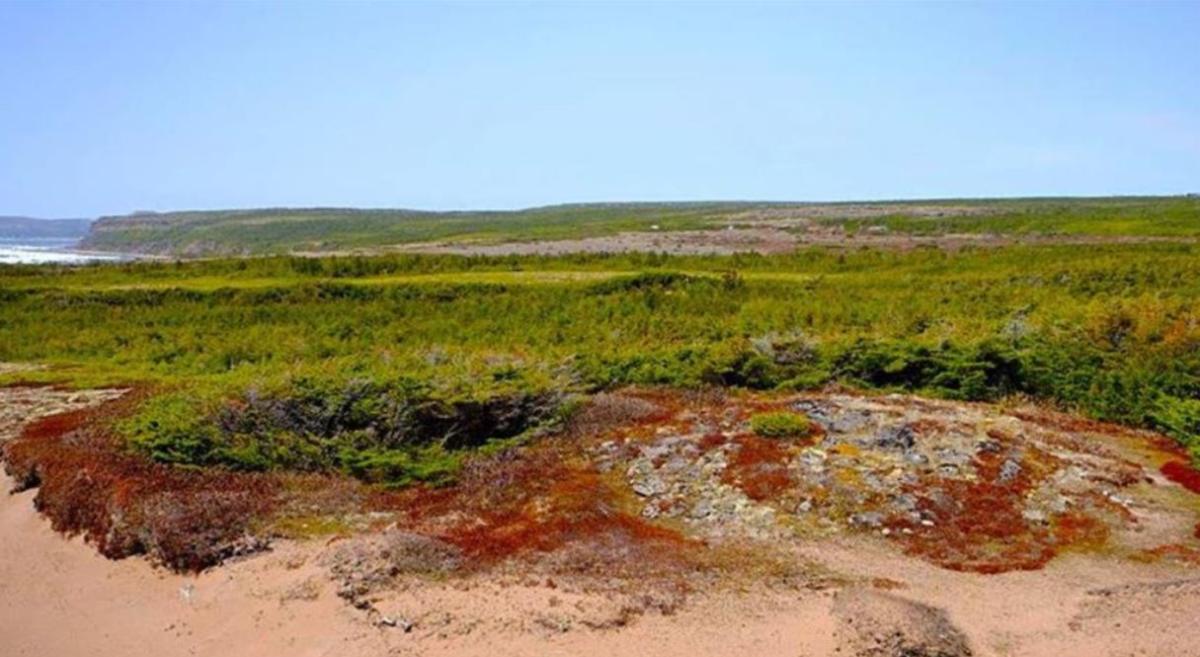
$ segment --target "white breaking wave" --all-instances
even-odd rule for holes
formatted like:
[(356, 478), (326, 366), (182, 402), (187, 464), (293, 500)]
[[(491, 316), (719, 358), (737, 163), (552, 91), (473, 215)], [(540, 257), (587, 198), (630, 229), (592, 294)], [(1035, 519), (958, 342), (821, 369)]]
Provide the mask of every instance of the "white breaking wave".
[(83, 263), (97, 261), (120, 260), (119, 256), (76, 251), (69, 249), (70, 242), (66, 242), (55, 240), (45, 240), (38, 243), (6, 243), (0, 240), (0, 264), (44, 264), (57, 263), (62, 264)]

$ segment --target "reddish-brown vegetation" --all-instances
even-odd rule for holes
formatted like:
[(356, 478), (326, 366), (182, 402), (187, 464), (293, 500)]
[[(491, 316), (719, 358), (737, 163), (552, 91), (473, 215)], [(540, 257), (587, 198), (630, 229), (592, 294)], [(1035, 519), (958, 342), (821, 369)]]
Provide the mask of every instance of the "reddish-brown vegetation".
[(1010, 411), (1012, 416), (1024, 421), (1060, 431), (1072, 433), (1086, 433), (1112, 435), (1126, 434), (1131, 432), (1130, 428), (1117, 424), (1044, 409), (1031, 410), (1019, 409)]
[(1168, 560), (1195, 566), (1200, 566), (1200, 549), (1192, 546), (1177, 544), (1167, 544), (1143, 551), (1139, 556), (1145, 561), (1154, 562), (1162, 560)]
[(761, 501), (775, 498), (792, 486), (793, 481), (787, 465), (791, 452), (785, 444), (779, 441), (760, 437), (750, 434), (740, 434), (729, 441), (735, 446), (731, 453), (728, 465), (722, 476), (724, 482), (738, 487), (752, 500)]
[(928, 523), (920, 523), (906, 517), (893, 519), (887, 524), (897, 531), (891, 534), (903, 543), (907, 552), (923, 557), (949, 569), (983, 573), (993, 573), (1040, 568), (1054, 556), (1060, 543), (1083, 539), (1076, 531), (1082, 532), (1084, 520), (1069, 519), (1060, 538), (1043, 527), (1032, 525), (1022, 516), (1023, 500), (1041, 469), (1047, 467), (1053, 456), (1032, 450), (1021, 462), (1022, 466), (1016, 474), (1006, 478), (1000, 473), (1007, 456), (1001, 452), (981, 451), (974, 460), (979, 479), (973, 481), (950, 479), (926, 480), (912, 487), (910, 492), (917, 496), (918, 508), (930, 519)]
[(1185, 461), (1173, 461), (1167, 462), (1161, 466), (1161, 470), (1162, 474), (1172, 481), (1179, 484), (1194, 493), (1200, 494), (1200, 472)]
[(414, 490), (392, 497), (387, 506), (406, 513), (413, 529), (459, 547), (470, 566), (486, 566), (512, 557), (533, 556), (574, 548), (584, 548), (568, 566), (573, 573), (598, 575), (668, 573), (685, 568), (698, 546), (674, 530), (654, 525), (624, 510), (619, 493), (603, 475), (556, 444), (542, 444), (483, 458), (468, 465), (456, 486), (439, 490)]
[(5, 445), (3, 452), (6, 468), (21, 488), (39, 487), (35, 501), (40, 511), (49, 517), (55, 529), (70, 534), (82, 534), (109, 558), (119, 558), (143, 552), (176, 570), (199, 570), (217, 563), (235, 553), (256, 548), (256, 540), (249, 538), (252, 522), (270, 511), (278, 502), (279, 485), (270, 477), (223, 472), (186, 470), (155, 464), (125, 452), (109, 430), (112, 419), (126, 413), (141, 394), (132, 392), (121, 399), (88, 410), (69, 412), (44, 418), (27, 425), (19, 436)]

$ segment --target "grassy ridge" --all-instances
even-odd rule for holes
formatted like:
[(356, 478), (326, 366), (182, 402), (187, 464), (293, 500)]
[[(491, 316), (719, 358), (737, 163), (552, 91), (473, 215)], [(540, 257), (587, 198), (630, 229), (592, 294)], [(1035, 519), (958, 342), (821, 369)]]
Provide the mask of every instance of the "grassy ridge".
[(810, 218), (819, 222), (844, 224), (852, 231), (878, 224), (903, 233), (988, 232), (1011, 234), (1091, 234), (1111, 236), (1195, 237), (1200, 234), (1200, 199), (1181, 197), (1149, 197), (1141, 198), (969, 200), (818, 204), (774, 203), (635, 203), (564, 205), (515, 211), (429, 212), (407, 210), (283, 209), (155, 213), (100, 218), (83, 244), (89, 248), (117, 251), (171, 254), (254, 254), (357, 249), (440, 240), (488, 242), (565, 239), (609, 235), (625, 231), (708, 229), (723, 227), (731, 221), (750, 224), (761, 218)]
[(308, 209), (276, 209), (170, 213), (101, 218), (85, 241), (87, 247), (108, 250), (159, 253), (272, 253), (348, 249), (448, 239), (485, 241), (561, 239), (649, 230), (653, 224), (665, 230), (709, 227), (713, 218), (742, 206), (737, 204), (695, 204), (633, 204), (558, 206), (511, 212), (428, 212), (405, 210)]
[(994, 399), (1017, 392), (1059, 402), (1096, 417), (1166, 430), (1186, 444), (1196, 444), (1200, 423), (1200, 245), (1142, 244), (1097, 247), (1045, 246), (957, 252), (806, 251), (787, 256), (670, 257), (655, 255), (472, 258), (420, 256), (306, 259), (298, 258), (0, 268), (0, 361), (39, 361), (59, 366), (38, 376), (90, 384), (135, 380), (154, 383), (160, 392), (122, 426), (132, 447), (163, 461), (251, 469), (341, 470), (369, 480), (396, 483), (451, 478), (464, 449), (511, 440), (558, 418), (574, 393), (628, 384), (713, 385), (797, 389), (838, 381), (881, 389), (905, 389), (964, 399)]
[(882, 217), (863, 219), (848, 219), (843, 222), (848, 230), (859, 230), (869, 226), (883, 226), (894, 232), (923, 235), (951, 233), (988, 233), (1010, 235), (1092, 235), (1112, 237), (1121, 236), (1194, 237), (1200, 234), (1200, 198), (1151, 198), (1140, 198), (1043, 200), (1035, 202), (1015, 201), (987, 207), (993, 212), (976, 215), (914, 216), (902, 211)]

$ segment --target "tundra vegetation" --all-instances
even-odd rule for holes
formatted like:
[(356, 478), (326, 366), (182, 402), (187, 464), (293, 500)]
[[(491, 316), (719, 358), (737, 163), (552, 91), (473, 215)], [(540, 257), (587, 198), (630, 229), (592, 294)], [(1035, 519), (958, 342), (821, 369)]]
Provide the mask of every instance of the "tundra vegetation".
[[(134, 386), (139, 392), (103, 418), (103, 441), (73, 441), (72, 449), (118, 450), (130, 470), (152, 463), (161, 486), (204, 488), (192, 475), (209, 470), (237, 482), (260, 473), (282, 476), (254, 489), (304, 488), (305, 477), (347, 476), (382, 494), (418, 486), (437, 487), (459, 482), (474, 460), (547, 433), (569, 431), (581, 398), (629, 385), (795, 392), (833, 385), (880, 391), (908, 391), (947, 399), (995, 401), (1021, 396), (1100, 420), (1162, 431), (1200, 459), (1200, 244), (1186, 240), (1088, 245), (1043, 244), (957, 250), (803, 249), (788, 255), (672, 256), (653, 254), (476, 257), (425, 255), (330, 256), (0, 267), (0, 361), (45, 363), (48, 368), (2, 375), (0, 383), (49, 382), (75, 387)], [(1029, 223), (1064, 232), (1104, 227), (1096, 233), (1192, 235), (1200, 226), (1194, 201), (1163, 199), (1124, 203), (1110, 200), (1054, 212), (1018, 204), (978, 219), (986, 229), (1029, 230)], [(809, 432), (803, 417), (767, 413), (750, 420), (754, 433), (781, 443)], [(889, 216), (860, 220), (911, 230), (967, 230), (954, 218)], [(180, 567), (202, 566), (220, 558), (185, 546), (173, 550)], [(229, 532), (239, 533), (264, 506), (245, 497), (236, 502), (246, 518)], [(39, 474), (35, 451), (26, 451), (28, 486)], [(207, 526), (200, 508), (182, 526)], [(709, 211), (709, 206), (682, 206), (681, 215)]]
[(53, 268), (12, 266), (0, 270), (0, 360), (51, 363), (55, 367), (31, 376), (83, 385), (137, 382), (157, 391), (117, 427), (132, 449), (162, 462), (253, 470), (343, 471), (368, 480), (394, 484), (451, 479), (464, 449), (518, 438), (560, 418), (574, 396), (633, 384), (799, 390), (835, 383), (871, 389), (912, 391), (954, 399), (991, 401), (1022, 394), (1105, 420), (1161, 430), (1200, 453), (1200, 247), (1190, 244), (1131, 245), (1017, 247), (947, 253), (936, 250), (833, 252), (809, 249), (789, 256), (671, 257), (648, 254), (560, 257), (391, 256), (311, 259), (286, 257)]

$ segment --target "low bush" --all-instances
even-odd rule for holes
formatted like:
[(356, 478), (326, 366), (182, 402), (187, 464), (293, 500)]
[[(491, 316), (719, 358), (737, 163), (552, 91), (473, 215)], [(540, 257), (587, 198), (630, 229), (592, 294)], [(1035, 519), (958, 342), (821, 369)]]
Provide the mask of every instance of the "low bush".
[(1158, 400), (1156, 409), (1151, 413), (1151, 420), (1159, 429), (1175, 438), (1187, 449), (1196, 463), (1200, 463), (1200, 399), (1181, 399), (1163, 394)]
[(767, 438), (786, 439), (803, 437), (811, 433), (811, 426), (807, 417), (802, 414), (791, 412), (781, 411), (756, 414), (750, 418), (750, 425), (752, 430), (756, 435)]
[(448, 398), (409, 378), (384, 381), (353, 379), (343, 382), (302, 377), (289, 380), (278, 390), (266, 392), (253, 389), (231, 399), (206, 401), (190, 392), (169, 393), (148, 400), (135, 415), (117, 424), (132, 450), (157, 462), (193, 466), (218, 466), (241, 471), (342, 472), (373, 483), (401, 486), (419, 482), (441, 485), (451, 481), (461, 464), (464, 451), (495, 441), (507, 439), (558, 419), (562, 396), (557, 393), (529, 391), (498, 394), (482, 398)]

